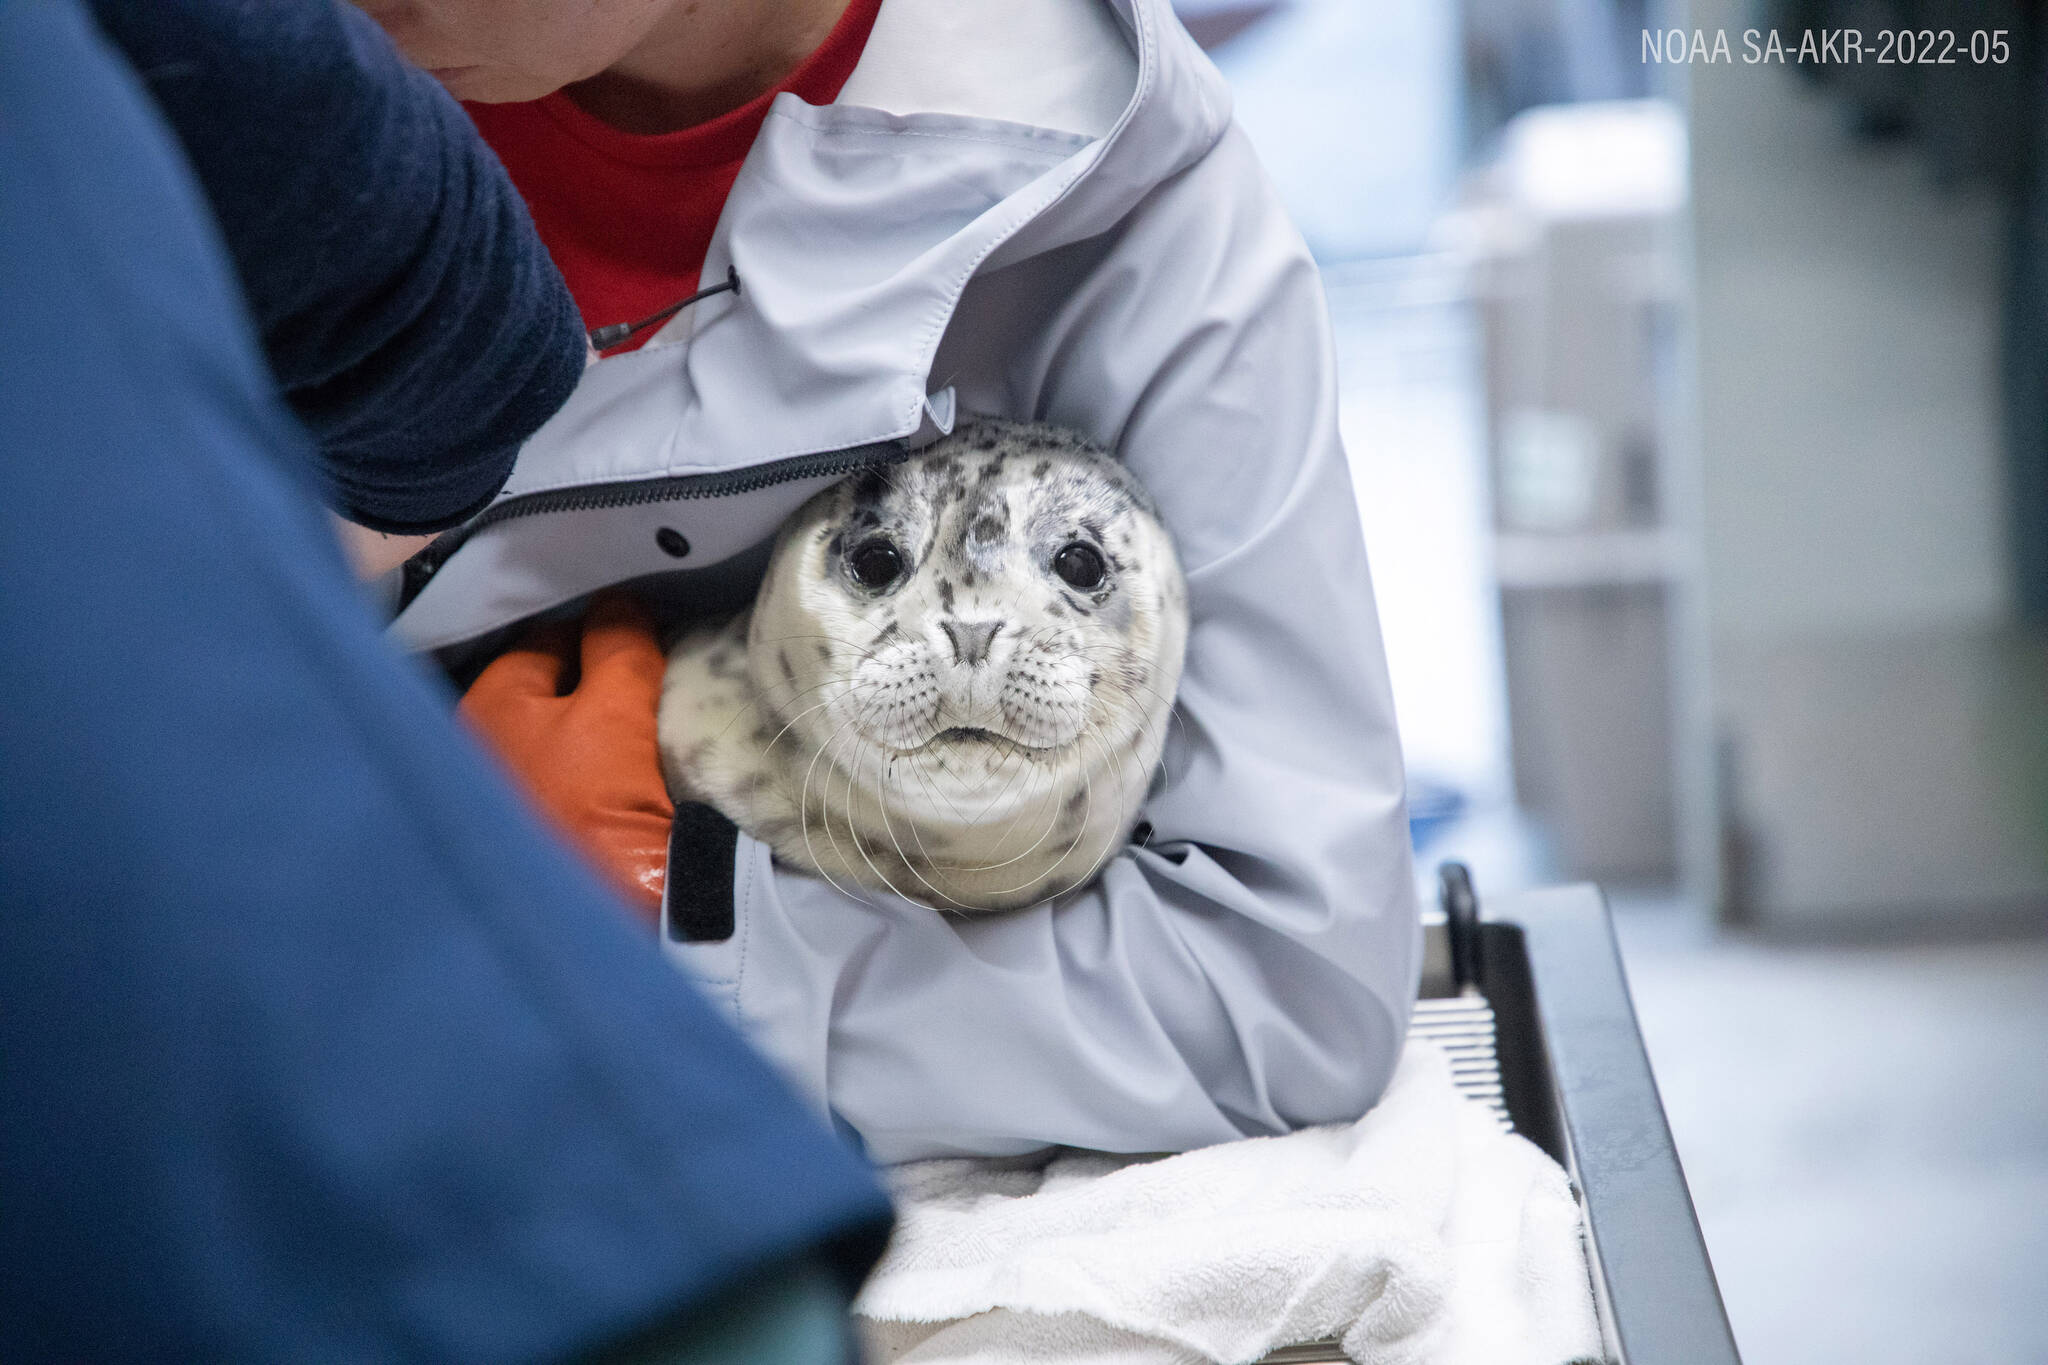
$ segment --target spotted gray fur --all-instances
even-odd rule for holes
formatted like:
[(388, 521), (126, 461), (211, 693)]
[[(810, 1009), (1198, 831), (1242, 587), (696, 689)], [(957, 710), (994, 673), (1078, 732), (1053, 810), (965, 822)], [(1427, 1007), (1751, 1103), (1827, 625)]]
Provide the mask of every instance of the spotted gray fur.
[[(1145, 489), (1113, 457), (1070, 431), (985, 418), (965, 420), (952, 435), (899, 465), (858, 474), (812, 499), (786, 523), (751, 611), (685, 637), (672, 653), (659, 717), (664, 763), (675, 796), (711, 802), (791, 864), (852, 888), (895, 892), (944, 910), (993, 910), (1031, 904), (1084, 883), (1129, 836), (1161, 753), (1186, 639), (1186, 592), (1172, 544)], [(1078, 543), (1101, 555), (1103, 581), (1076, 586), (1054, 571), (1055, 556)], [(901, 571), (884, 583), (864, 584), (854, 568), (862, 550), (884, 540), (896, 549)]]

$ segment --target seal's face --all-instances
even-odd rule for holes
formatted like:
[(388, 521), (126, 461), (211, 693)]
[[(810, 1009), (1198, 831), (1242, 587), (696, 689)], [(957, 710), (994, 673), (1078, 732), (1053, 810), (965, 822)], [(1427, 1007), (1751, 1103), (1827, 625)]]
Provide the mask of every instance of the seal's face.
[(1172, 547), (1145, 494), (1113, 459), (1052, 428), (979, 420), (897, 467), (869, 472), (820, 495), (791, 518), (776, 549), (749, 628), (748, 662), (756, 685), (813, 751), (899, 813), (929, 824), (1025, 824), (1025, 832), (1083, 797), (1131, 805), (1136, 794), (1111, 777), (1137, 759), (1146, 772), (1157, 762), (1185, 643), (1185, 590)]

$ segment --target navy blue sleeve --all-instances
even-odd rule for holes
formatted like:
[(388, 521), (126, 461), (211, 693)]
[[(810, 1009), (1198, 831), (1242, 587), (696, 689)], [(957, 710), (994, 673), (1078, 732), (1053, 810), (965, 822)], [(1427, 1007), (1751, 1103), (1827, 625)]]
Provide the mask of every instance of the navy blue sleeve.
[(0, 2), (0, 619), (0, 1360), (39, 1361), (558, 1360), (628, 1337), (772, 1266), (818, 1249), (852, 1288), (886, 1235), (886, 1204), (862, 1164), (827, 1133), (538, 820), (452, 719), (444, 690), (382, 641), (305, 480), (306, 437), (274, 395), (218, 241), (172, 140), (74, 0)]
[(457, 103), (429, 76), (406, 63), (370, 19), (335, 0), (91, 0), (98, 22), (136, 69), (179, 140), (210, 202), (280, 387), (317, 440), (330, 503), (350, 520), (387, 532), (433, 532), (465, 518), (502, 488), (519, 445), (565, 401), (584, 365), (584, 345), (577, 311), (512, 184)]

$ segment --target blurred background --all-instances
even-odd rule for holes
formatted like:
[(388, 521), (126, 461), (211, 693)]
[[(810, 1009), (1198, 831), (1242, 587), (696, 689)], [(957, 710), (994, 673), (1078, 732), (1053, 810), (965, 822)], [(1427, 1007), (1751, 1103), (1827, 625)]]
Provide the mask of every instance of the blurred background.
[[(1591, 878), (1610, 892), (1648, 1046), (1739, 1344), (1749, 1363), (2048, 1362), (2048, 478), (2048, 132), (2038, 7), (2015, 0), (1181, 0), (1183, 17), (1234, 86), (1239, 115), (1323, 266), (1337, 340), (1345, 425), (1410, 769), (1420, 870), (1455, 856), (1471, 864), (1482, 892)], [(1796, 49), (1806, 29), (2004, 32), (2009, 58), (1942, 66), (1748, 63), (1745, 30)]]

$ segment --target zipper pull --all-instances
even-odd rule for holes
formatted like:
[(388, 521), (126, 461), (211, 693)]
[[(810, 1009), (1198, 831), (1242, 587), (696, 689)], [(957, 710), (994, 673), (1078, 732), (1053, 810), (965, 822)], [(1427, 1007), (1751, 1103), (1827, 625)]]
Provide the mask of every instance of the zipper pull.
[(612, 324), (591, 330), (586, 334), (588, 343), (593, 350), (600, 353), (623, 344), (637, 334), (667, 320), (688, 306), (709, 297), (729, 291), (737, 296), (741, 295), (741, 284), (735, 268), (729, 265), (725, 281), (697, 292), (635, 322)]

